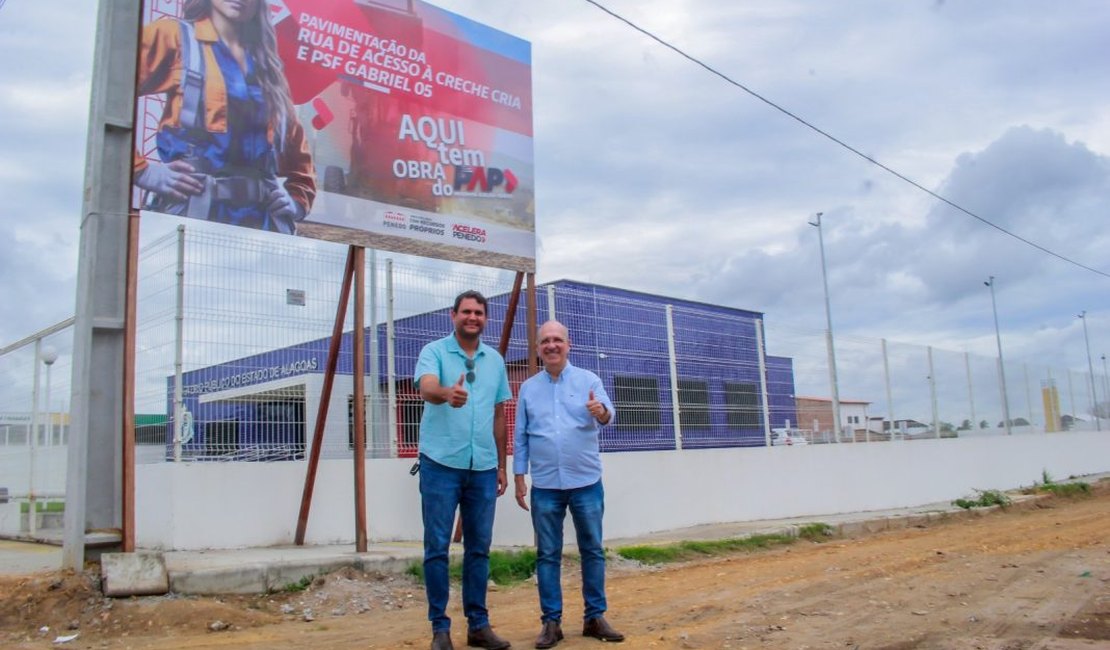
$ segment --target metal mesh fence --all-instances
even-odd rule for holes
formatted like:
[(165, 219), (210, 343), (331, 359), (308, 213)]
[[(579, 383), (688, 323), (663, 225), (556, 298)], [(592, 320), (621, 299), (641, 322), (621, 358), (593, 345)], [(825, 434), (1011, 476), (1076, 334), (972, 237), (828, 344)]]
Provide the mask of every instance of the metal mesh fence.
[[(556, 318), (568, 326), (572, 344), (570, 362), (599, 374), (617, 410), (616, 423), (604, 429), (601, 444), (605, 452), (841, 442), (867, 442), (1096, 428), (1095, 411), (1107, 408), (1106, 377), (1018, 362), (1007, 363), (1005, 402), (996, 358), (885, 340), (839, 337), (834, 341), (838, 410), (833, 407), (829, 343), (825, 333), (773, 322), (763, 325), (758, 313), (570, 281), (557, 281), (537, 287), (538, 321)], [(135, 402), (138, 462), (303, 459), (312, 443), (345, 260), (345, 247), (260, 233), (229, 233), (182, 229), (146, 243), (140, 253)], [(366, 266), (366, 454), (371, 457), (415, 456), (422, 408), (412, 375), (422, 345), (450, 333), (449, 307), (459, 292), (475, 288), (491, 298), (485, 342), (495, 347), (505, 321), (512, 273), (406, 257), (385, 258), (369, 253)], [(2, 349), (0, 365), (0, 487), (17, 496), (61, 494), (64, 490), (72, 328), (64, 325)], [(353, 445), (352, 310), (348, 309), (321, 449), (323, 457), (349, 457)], [(524, 300), (518, 306), (506, 356), (513, 391), (525, 379), (528, 353)], [(44, 348), (58, 351), (53, 365), (42, 364)], [(29, 431), (38, 430), (32, 463)]]

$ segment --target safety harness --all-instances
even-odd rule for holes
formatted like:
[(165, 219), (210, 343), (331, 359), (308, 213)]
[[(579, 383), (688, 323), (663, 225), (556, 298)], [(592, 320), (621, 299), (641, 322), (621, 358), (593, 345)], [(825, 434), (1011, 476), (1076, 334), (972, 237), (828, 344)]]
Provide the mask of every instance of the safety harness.
[[(196, 36), (194, 25), (186, 20), (179, 20), (181, 40), (181, 57), (183, 69), (180, 84), (180, 92), (182, 99), (180, 114), (180, 124), (188, 132), (205, 132), (204, 110), (205, 63), (201, 45)], [(276, 184), (277, 180), (262, 170), (257, 170), (257, 175), (214, 176), (204, 172), (205, 189), (201, 194), (191, 197), (186, 208), (186, 216), (207, 220), (213, 200), (226, 201), (238, 204), (259, 203), (269, 194), (270, 186)], [(276, 169), (276, 149), (271, 152)]]

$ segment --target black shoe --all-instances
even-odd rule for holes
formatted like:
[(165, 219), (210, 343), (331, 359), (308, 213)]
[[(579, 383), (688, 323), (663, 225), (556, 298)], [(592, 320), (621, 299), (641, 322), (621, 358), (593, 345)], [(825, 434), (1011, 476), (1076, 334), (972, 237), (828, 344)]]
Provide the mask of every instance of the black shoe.
[(487, 650), (504, 650), (511, 647), (511, 643), (495, 634), (489, 625), (475, 630), (469, 630), (467, 636), (467, 645), (471, 647), (483, 648)]
[(622, 642), (625, 638), (625, 636), (610, 626), (603, 616), (599, 616), (585, 621), (583, 629), (583, 636), (596, 638), (602, 641), (611, 642)]
[(540, 649), (544, 649), (551, 648), (557, 645), (564, 637), (561, 627), (559, 622), (551, 620), (544, 621), (542, 630), (535, 642), (535, 648)]
[(449, 631), (443, 631), (439, 632), (434, 632), (430, 650), (454, 650)]

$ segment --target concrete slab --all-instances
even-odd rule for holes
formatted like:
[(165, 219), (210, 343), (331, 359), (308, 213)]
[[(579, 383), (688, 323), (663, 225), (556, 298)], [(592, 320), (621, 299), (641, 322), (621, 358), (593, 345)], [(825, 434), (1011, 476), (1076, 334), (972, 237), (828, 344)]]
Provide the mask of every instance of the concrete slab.
[(268, 591), (282, 591), (305, 580), (310, 580), (316, 576), (329, 573), (345, 567), (354, 566), (359, 558), (350, 556), (341, 558), (321, 558), (311, 561), (288, 560), (275, 563), (269, 566), (266, 577), (266, 586)]
[(137, 552), (133, 553), (103, 553), (101, 559), (102, 590), (107, 597), (124, 597), (136, 595), (158, 595), (167, 593), (169, 589), (168, 575), (162, 554), (149, 552)]
[(265, 593), (267, 589), (267, 568), (265, 564), (242, 564), (235, 567), (220, 567), (206, 568), (195, 566), (185, 571), (170, 571), (170, 585), (173, 593), (199, 595), (230, 594), (256, 594)]
[[(371, 543), (366, 553), (357, 552), (353, 544), (321, 546), (290, 546), (200, 551), (173, 551), (139, 554), (161, 558), (166, 582), (156, 573), (157, 590), (144, 593), (163, 593), (168, 589), (181, 594), (254, 594), (283, 589), (305, 577), (323, 574), (348, 566), (367, 572), (400, 573), (423, 558), (423, 550), (420, 541)], [(634, 538), (605, 540), (608, 548), (636, 545), (666, 544), (686, 540), (706, 540), (745, 537), (762, 534), (780, 534), (794, 536), (806, 525), (824, 523), (836, 529), (861, 533), (924, 525), (952, 518), (982, 516), (982, 512), (962, 510), (946, 502), (910, 508), (865, 512), (817, 515), (771, 520), (709, 524), (688, 528), (655, 532)], [(24, 573), (60, 568), (61, 549), (57, 547), (0, 541), (0, 573)], [(106, 572), (105, 590), (122, 590), (123, 574), (113, 577)], [(1021, 495), (1014, 497), (1014, 507), (1032, 507), (1039, 497)], [(101, 561), (108, 564), (128, 554), (106, 553)], [(118, 595), (139, 594), (134, 585)], [(461, 554), (461, 544), (452, 544), (451, 554)]]
[(0, 575), (23, 575), (60, 569), (62, 565), (62, 548), (58, 546), (38, 544), (19, 541), (0, 539)]

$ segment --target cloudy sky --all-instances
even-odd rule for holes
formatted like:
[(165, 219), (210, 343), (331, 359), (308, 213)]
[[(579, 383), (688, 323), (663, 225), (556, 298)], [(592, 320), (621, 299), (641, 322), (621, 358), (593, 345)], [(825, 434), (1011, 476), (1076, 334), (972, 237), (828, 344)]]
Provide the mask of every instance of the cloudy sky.
[[(995, 341), (987, 276), (995, 275), (999, 317), (1007, 358), (1085, 371), (1087, 362), (1079, 313), (1085, 310), (1095, 364), (1110, 348), (1110, 195), (1110, 5), (1102, 0), (973, 2), (968, 0), (744, 0), (598, 0), (601, 4), (730, 78), (735, 86), (584, 1), (440, 0), (434, 4), (532, 41), (539, 281), (569, 278), (766, 312), (772, 348), (776, 330), (820, 332), (825, 326), (817, 230), (806, 223), (821, 211), (835, 331), (838, 336), (901, 341), (993, 356)], [(6, 0), (0, 11), (0, 299), (6, 308), (0, 323), (0, 346), (72, 315), (96, 4), (90, 0)], [(964, 214), (806, 126), (801, 120), (987, 221)]]

